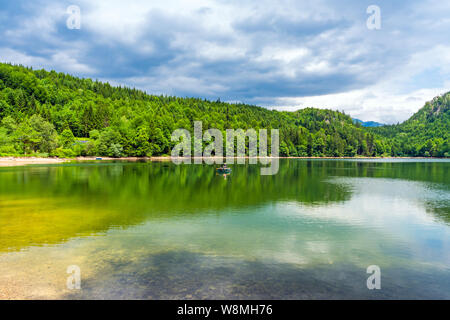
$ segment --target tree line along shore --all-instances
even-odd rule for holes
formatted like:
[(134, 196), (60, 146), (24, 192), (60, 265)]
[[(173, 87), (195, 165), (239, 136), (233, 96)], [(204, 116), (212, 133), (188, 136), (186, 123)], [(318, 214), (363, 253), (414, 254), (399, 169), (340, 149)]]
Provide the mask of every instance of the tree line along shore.
[[(98, 157), (78, 157), (72, 158), (42, 157), (25, 157), (0, 157), (0, 167), (8, 167), (32, 165), (47, 164), (58, 164), (76, 161), (99, 161)], [(323, 159), (324, 160), (328, 159), (332, 160), (347, 159), (358, 159), (362, 160), (381, 159), (443, 159), (441, 158), (419, 157), (275, 157), (281, 159), (290, 159), (319, 160)], [(154, 157), (123, 157), (119, 158), (105, 157), (100, 158), (103, 161), (171, 161), (173, 158), (166, 156), (156, 156)]]

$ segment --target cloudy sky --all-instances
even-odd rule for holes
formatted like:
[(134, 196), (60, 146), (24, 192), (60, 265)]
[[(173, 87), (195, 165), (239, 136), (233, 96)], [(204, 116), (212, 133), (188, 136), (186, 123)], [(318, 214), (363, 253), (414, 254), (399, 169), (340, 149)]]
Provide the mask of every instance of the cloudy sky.
[[(199, 97), (243, 102), (281, 110), (295, 110), (307, 106), (340, 110), (360, 119), (392, 123), (405, 120), (433, 97), (450, 90), (450, 2), (441, 0), (415, 1), (374, 0), (300, 1), (170, 0), (129, 0), (125, 1), (107, 0), (40, 1), (0, 0), (0, 61), (60, 71), (142, 89), (149, 93)], [(370, 29), (366, 26), (369, 15), (366, 10), (371, 4), (380, 7), (381, 29)], [(66, 25), (77, 26), (66, 8), (74, 4), (80, 8), (80, 29), (71, 29)]]

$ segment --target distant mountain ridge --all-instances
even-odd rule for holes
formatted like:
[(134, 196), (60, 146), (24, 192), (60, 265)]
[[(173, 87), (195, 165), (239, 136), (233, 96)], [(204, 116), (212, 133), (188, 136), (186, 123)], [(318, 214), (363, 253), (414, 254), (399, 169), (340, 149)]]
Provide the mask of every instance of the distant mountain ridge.
[(363, 121), (359, 119), (355, 118), (352, 118), (353, 122), (357, 124), (361, 124), (361, 126), (366, 127), (379, 127), (384, 125), (386, 125), (381, 123), (373, 121)]

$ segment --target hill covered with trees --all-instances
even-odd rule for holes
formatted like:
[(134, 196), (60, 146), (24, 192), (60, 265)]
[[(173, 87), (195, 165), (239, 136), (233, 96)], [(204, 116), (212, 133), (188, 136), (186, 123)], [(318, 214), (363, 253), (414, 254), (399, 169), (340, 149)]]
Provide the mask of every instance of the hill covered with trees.
[[(66, 157), (99, 155), (116, 157), (131, 156), (152, 156), (169, 154), (174, 144), (171, 140), (171, 133), (180, 127), (193, 131), (193, 121), (203, 121), (203, 129), (216, 128), (224, 131), (228, 129), (280, 129), (280, 156), (396, 156), (403, 155), (420, 156), (449, 156), (448, 133), (449, 124), (448, 119), (449, 95), (437, 98), (402, 125), (367, 129), (354, 123), (350, 116), (337, 111), (309, 108), (291, 112), (279, 112), (255, 106), (200, 99), (150, 95), (142, 91), (123, 87), (113, 87), (107, 83), (77, 78), (66, 74), (0, 63), (0, 156), (17, 155), (29, 155)], [(432, 128), (425, 129), (424, 123), (432, 123)]]
[(409, 119), (401, 124), (388, 126), (384, 126), (370, 129), (374, 134), (386, 138), (395, 154), (412, 156), (437, 157), (450, 157), (450, 147), (449, 143), (450, 133), (450, 92), (436, 98), (429, 102)]

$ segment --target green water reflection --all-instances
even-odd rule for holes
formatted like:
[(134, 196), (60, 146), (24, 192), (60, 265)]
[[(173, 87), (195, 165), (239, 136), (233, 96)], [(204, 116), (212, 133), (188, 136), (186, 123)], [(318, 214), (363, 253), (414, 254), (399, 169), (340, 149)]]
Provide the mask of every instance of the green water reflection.
[[(216, 175), (214, 167), (205, 165), (175, 165), (169, 162), (111, 162), (73, 163), (60, 165), (0, 168), (0, 271), (10, 269), (0, 282), (8, 286), (15, 274), (10, 268), (25, 269), (32, 261), (36, 266), (34, 272), (45, 278), (44, 264), (49, 268), (78, 263), (87, 276), (81, 292), (68, 292), (62, 288), (51, 288), (64, 298), (349, 298), (450, 298), (450, 161), (405, 161), (301, 160), (281, 160), (278, 175), (261, 177), (258, 165), (234, 165), (232, 174), (225, 179)], [(380, 265), (383, 276), (383, 289), (378, 292), (367, 290), (365, 268), (373, 264)], [(37, 292), (34, 297), (47, 298)]]

